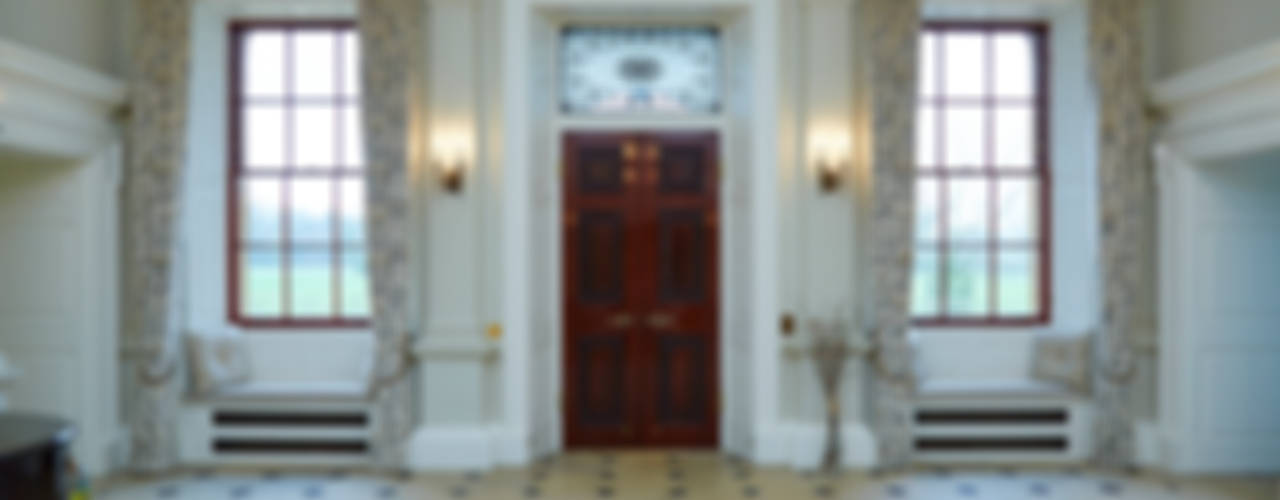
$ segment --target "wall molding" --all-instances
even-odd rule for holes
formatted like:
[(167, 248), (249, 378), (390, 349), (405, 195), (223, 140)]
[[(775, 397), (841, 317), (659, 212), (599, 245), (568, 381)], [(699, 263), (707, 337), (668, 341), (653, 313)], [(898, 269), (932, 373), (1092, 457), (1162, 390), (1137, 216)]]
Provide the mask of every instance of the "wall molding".
[(1193, 160), (1208, 162), (1280, 147), (1280, 38), (1206, 63), (1152, 85), (1150, 90), (1153, 103), (1167, 116), (1162, 139)]
[(117, 133), (113, 115), (125, 101), (126, 88), (123, 82), (97, 72), (65, 62), (57, 58), (4, 39), (0, 39), (0, 148), (12, 148), (26, 153), (63, 159), (81, 159), (97, 153)]
[(1280, 69), (1280, 38), (1276, 40), (1220, 58), (1184, 71), (1157, 83), (1152, 86), (1152, 94), (1158, 104), (1165, 105), (1183, 103), (1232, 87)]
[(497, 465), (494, 443), (495, 433), (490, 427), (479, 425), (458, 425), (456, 426), (424, 426), (415, 431), (410, 439), (407, 452), (407, 463), (412, 470), (461, 470), (490, 469)]
[(451, 359), (464, 358), (475, 358), (492, 359), (498, 356), (500, 343), (483, 338), (476, 334), (466, 336), (446, 335), (434, 335), (428, 334), (418, 339), (414, 346), (414, 353), (421, 359), (435, 359), (446, 358)]
[(500, 466), (527, 465), (530, 459), (520, 433), (502, 427), (489, 425), (464, 425), (435, 425), (419, 427), (410, 438), (407, 450), (407, 465), (414, 470), (487, 470)]
[[(799, 422), (791, 421), (777, 424), (771, 428), (758, 431), (756, 452), (753, 458), (757, 463), (772, 465), (784, 465), (803, 470), (819, 469), (823, 452), (825, 435), (825, 424), (817, 422)], [(877, 462), (876, 439), (870, 428), (863, 422), (853, 422), (847, 421), (842, 423), (841, 434), (842, 441), (841, 454), (841, 466), (846, 468), (867, 469), (875, 466)]]
[[(1280, 345), (1266, 335), (1265, 319), (1249, 313), (1260, 306), (1235, 304), (1227, 308), (1209, 299), (1220, 297), (1224, 287), (1236, 287), (1251, 276), (1220, 269), (1224, 262), (1238, 262), (1241, 257), (1223, 250), (1259, 240), (1238, 239), (1240, 235), (1267, 235), (1274, 222), (1265, 217), (1270, 206), (1253, 205), (1270, 186), (1214, 183), (1209, 176), (1239, 175), (1243, 170), (1213, 171), (1213, 165), (1168, 141), (1156, 144), (1154, 152), (1159, 185), (1159, 201), (1161, 258), (1160, 325), (1158, 421), (1139, 423), (1137, 438), (1140, 464), (1181, 474), (1245, 473), (1273, 473), (1280, 468), (1280, 447), (1274, 438), (1278, 429), (1268, 419), (1268, 407), (1251, 405), (1271, 402), (1257, 397), (1244, 381), (1269, 376), (1275, 359), (1280, 358)], [(1280, 136), (1273, 136), (1267, 147), (1280, 147)], [(1226, 285), (1216, 277), (1223, 275), (1236, 277)], [(1246, 205), (1233, 206), (1236, 198)], [(1280, 113), (1271, 122), (1280, 124)], [(1240, 298), (1226, 298), (1233, 303)]]

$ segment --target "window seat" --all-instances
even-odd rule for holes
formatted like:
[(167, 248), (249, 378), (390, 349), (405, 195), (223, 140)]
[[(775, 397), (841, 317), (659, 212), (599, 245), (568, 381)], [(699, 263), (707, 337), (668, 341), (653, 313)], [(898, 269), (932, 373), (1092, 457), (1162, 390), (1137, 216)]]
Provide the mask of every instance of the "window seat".
[(1061, 385), (1027, 378), (1003, 378), (999, 379), (950, 379), (924, 380), (917, 384), (917, 397), (925, 399), (942, 398), (994, 398), (1021, 397), (1074, 399), (1080, 397)]
[(366, 398), (367, 388), (365, 384), (352, 380), (335, 380), (331, 381), (254, 381), (225, 388), (211, 395), (200, 398), (207, 401), (226, 402), (279, 402), (302, 401), (361, 401)]

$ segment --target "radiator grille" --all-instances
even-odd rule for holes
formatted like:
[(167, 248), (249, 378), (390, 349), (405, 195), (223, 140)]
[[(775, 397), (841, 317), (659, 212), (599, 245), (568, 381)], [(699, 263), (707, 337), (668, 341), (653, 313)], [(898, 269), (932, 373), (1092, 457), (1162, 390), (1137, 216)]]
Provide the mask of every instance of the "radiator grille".
[(916, 425), (957, 424), (1009, 425), (1044, 424), (1066, 424), (1068, 420), (1068, 411), (1064, 408), (1052, 409), (919, 409), (916, 414)]
[(218, 426), (345, 426), (364, 427), (367, 423), (367, 417), (363, 412), (331, 413), (280, 412), (244, 411), (219, 411), (214, 413), (214, 423)]
[(1011, 405), (967, 405), (953, 404), (917, 407), (913, 415), (913, 445), (917, 457), (923, 461), (991, 461), (1033, 459), (1066, 460), (1073, 446), (1074, 415), (1069, 405), (1049, 403), (1033, 406)]
[(303, 453), (307, 454), (320, 453), (355, 454), (368, 452), (368, 442), (361, 440), (323, 440), (319, 439), (309, 440), (263, 440), (219, 438), (214, 440), (214, 449), (216, 453), (235, 453), (239, 454), (252, 453), (282, 454), (295, 453)]
[(260, 408), (217, 408), (210, 413), (213, 430), (210, 447), (213, 454), (228, 459), (239, 457), (295, 457), (311, 459), (329, 457), (337, 459), (343, 457), (357, 458), (366, 456), (369, 451), (369, 417), (367, 411), (360, 407), (334, 408), (299, 408), (269, 409)]

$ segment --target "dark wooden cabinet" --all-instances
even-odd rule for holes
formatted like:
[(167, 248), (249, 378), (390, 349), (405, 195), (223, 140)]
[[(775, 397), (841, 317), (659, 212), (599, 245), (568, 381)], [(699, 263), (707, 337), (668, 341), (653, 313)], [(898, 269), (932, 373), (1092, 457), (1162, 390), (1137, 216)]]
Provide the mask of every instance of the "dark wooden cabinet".
[(591, 134), (567, 134), (564, 141), (563, 210), (564, 223), (565, 413), (566, 439), (568, 446), (710, 446), (716, 444), (718, 420), (718, 146), (714, 133), (629, 134)]
[(43, 500), (65, 500), (68, 494), (65, 467), (70, 445), (74, 433), (70, 424), (60, 419), (40, 416), (19, 414), (0, 414), (0, 499)]

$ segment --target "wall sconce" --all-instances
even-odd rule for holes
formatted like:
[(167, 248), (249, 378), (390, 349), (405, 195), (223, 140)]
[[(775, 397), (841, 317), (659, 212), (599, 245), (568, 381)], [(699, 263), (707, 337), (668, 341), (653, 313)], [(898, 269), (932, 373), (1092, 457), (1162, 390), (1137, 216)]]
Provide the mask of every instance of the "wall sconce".
[(465, 174), (468, 164), (465, 141), (459, 136), (445, 136), (434, 142), (432, 164), (439, 172), (441, 185), (449, 193), (459, 193), (463, 187)]
[(815, 134), (811, 142), (811, 152), (818, 183), (822, 193), (832, 193), (842, 185), (844, 175), (850, 163), (850, 153), (848, 134), (832, 132)]
[(460, 192), (463, 184), (464, 177), (463, 173), (465, 166), (461, 161), (456, 160), (438, 160), (438, 166), (440, 173), (441, 183), (445, 190), (451, 193), (456, 193)]

